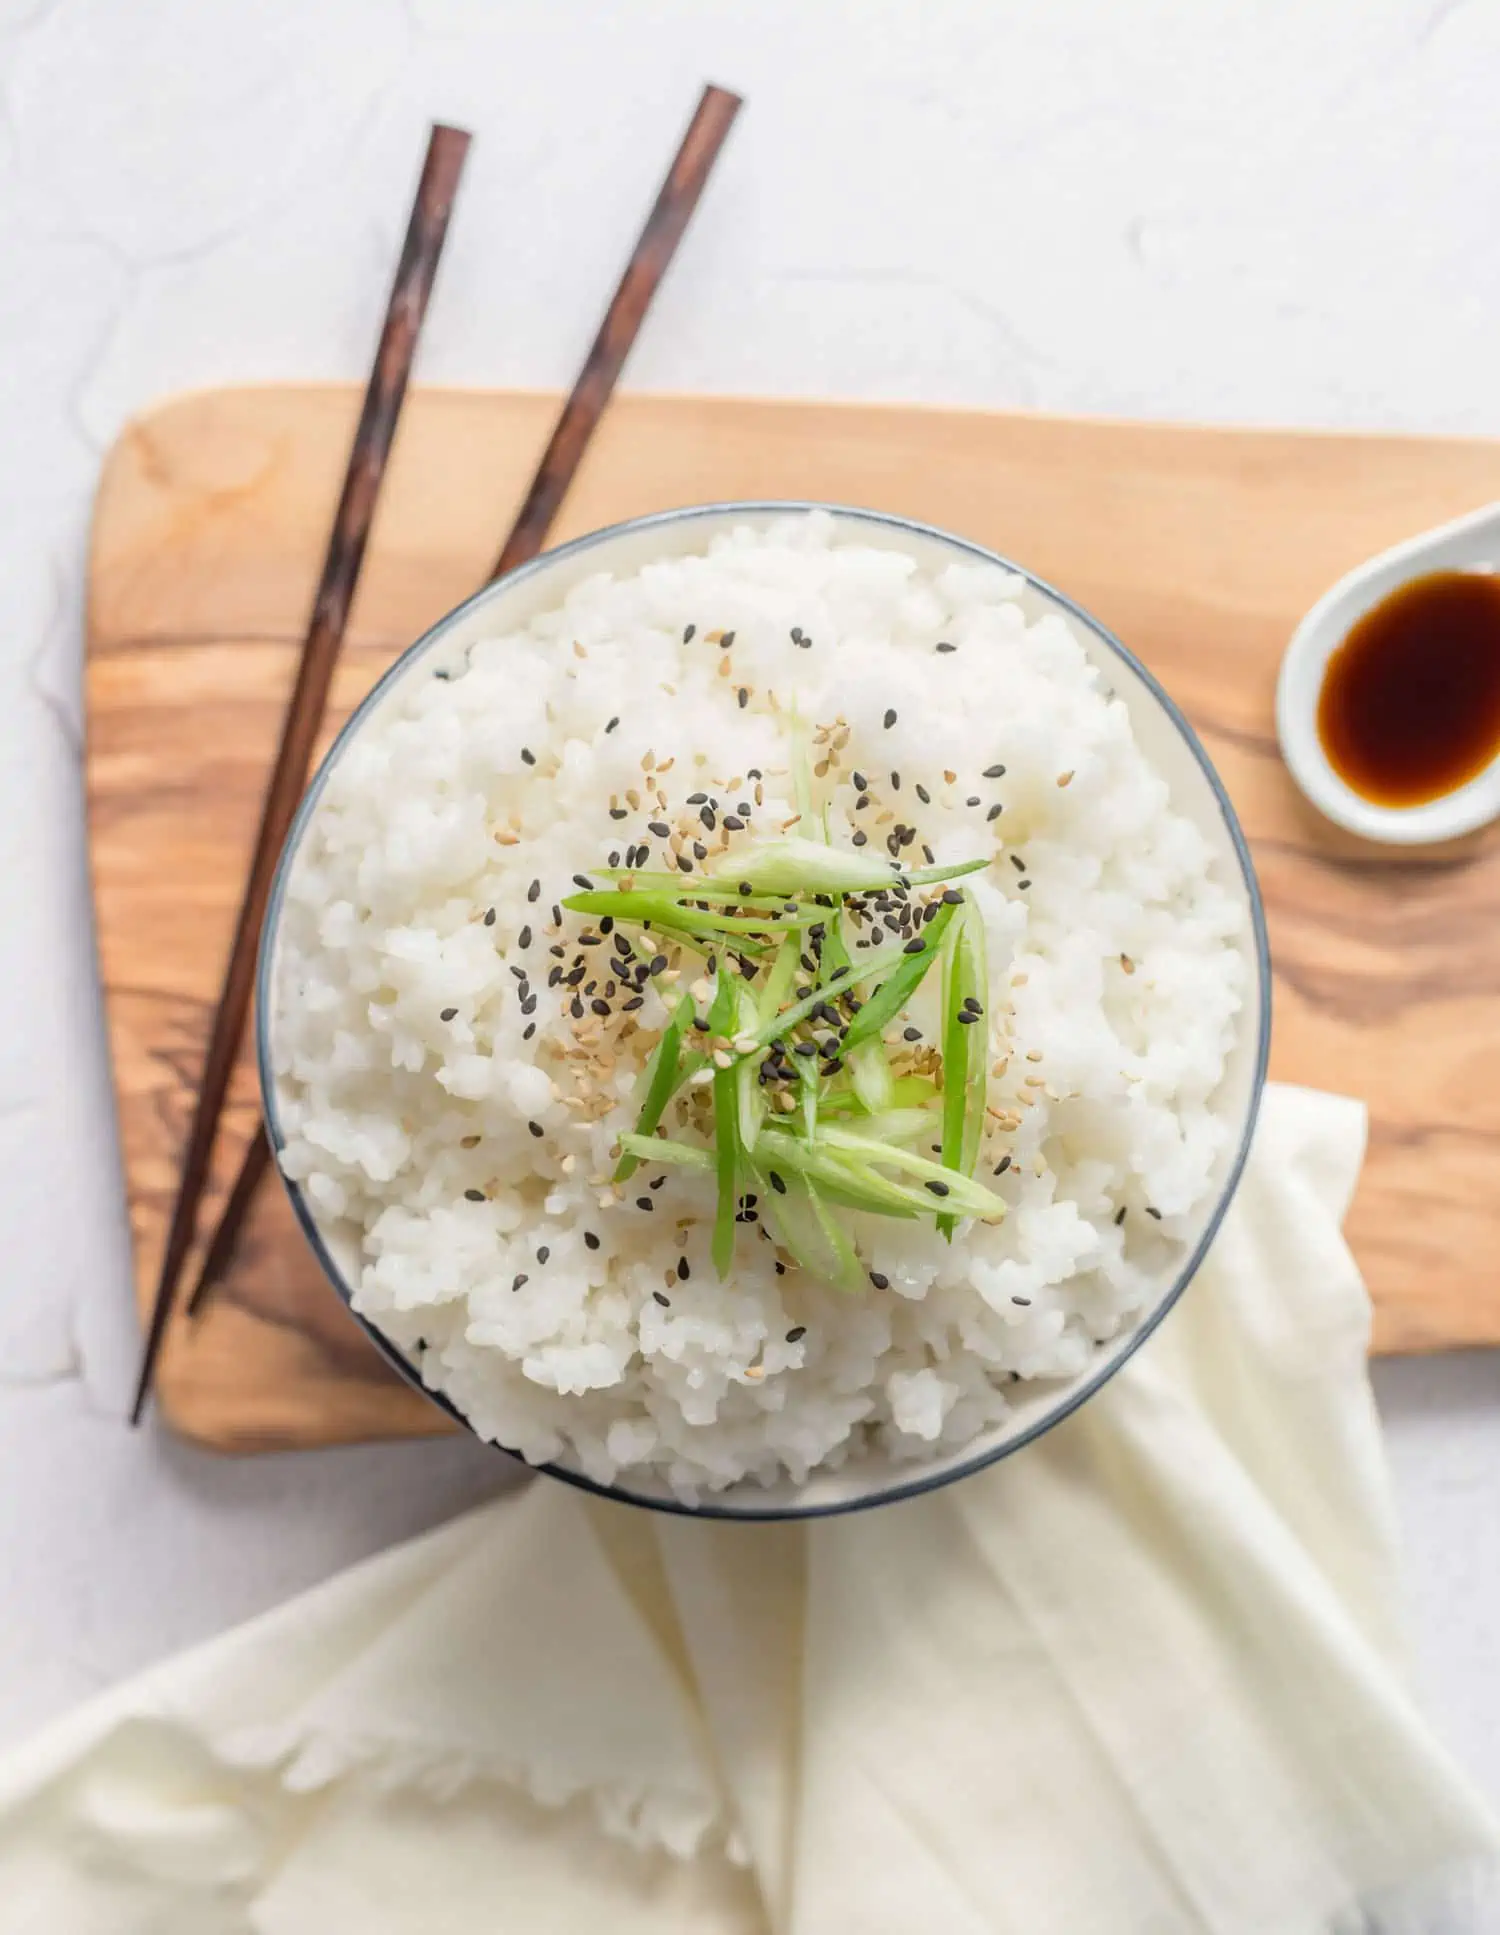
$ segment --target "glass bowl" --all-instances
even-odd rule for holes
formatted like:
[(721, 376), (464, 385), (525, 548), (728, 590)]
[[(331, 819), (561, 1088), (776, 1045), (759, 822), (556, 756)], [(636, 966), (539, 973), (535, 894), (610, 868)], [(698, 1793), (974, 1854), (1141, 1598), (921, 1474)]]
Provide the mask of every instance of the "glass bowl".
[[(1221, 780), (1185, 716), (1132, 654), (1088, 613), (1017, 564), (967, 540), (903, 518), (860, 509), (792, 502), (740, 502), (662, 512), (588, 534), (545, 554), (473, 596), (414, 643), (375, 686), (336, 738), (308, 791), (288, 836), (268, 908), (258, 964), (257, 1047), (267, 1132), (279, 1156), (283, 1141), (270, 1046), (273, 985), (281, 911), (287, 878), (329, 775), (373, 715), (396, 700), (407, 680), (461, 660), (472, 642), (514, 629), (562, 600), (579, 580), (598, 571), (631, 572), (653, 559), (701, 551), (721, 529), (821, 509), (866, 543), (903, 552), (934, 568), (956, 560), (997, 563), (1027, 581), (1022, 603), (1029, 617), (1060, 610), (1129, 711), (1137, 742), (1169, 787), (1174, 808), (1189, 817), (1209, 841), (1221, 879), (1240, 890), (1244, 914), (1240, 941), (1247, 972), (1240, 1031), (1216, 1100), (1229, 1129), (1213, 1181), (1180, 1252), (1132, 1328), (1108, 1343), (1076, 1377), (1016, 1386), (1011, 1415), (964, 1446), (925, 1460), (895, 1460), (873, 1447), (797, 1483), (788, 1478), (770, 1487), (749, 1480), (686, 1504), (652, 1474), (602, 1485), (561, 1463), (541, 1468), (599, 1496), (693, 1516), (754, 1520), (816, 1517), (904, 1499), (975, 1472), (1034, 1440), (1090, 1398), (1151, 1335), (1196, 1273), (1232, 1199), (1246, 1160), (1264, 1083), (1269, 1048), (1271, 975), (1262, 902), (1247, 845)], [(331, 1284), (388, 1362), (466, 1429), (468, 1421), (446, 1397), (424, 1385), (419, 1368), (352, 1306), (351, 1281), (359, 1262), (349, 1233), (326, 1225), (297, 1184), (283, 1177), (295, 1214)]]

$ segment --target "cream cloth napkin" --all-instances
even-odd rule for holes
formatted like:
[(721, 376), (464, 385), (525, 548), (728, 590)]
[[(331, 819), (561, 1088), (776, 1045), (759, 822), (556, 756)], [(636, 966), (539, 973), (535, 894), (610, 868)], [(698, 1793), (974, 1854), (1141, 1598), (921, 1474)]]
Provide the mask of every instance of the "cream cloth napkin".
[(807, 1528), (699, 1525), (591, 1502), (545, 1480), (483, 1508), (101, 1698), (0, 1763), (0, 1930), (47, 1935), (473, 1935), (474, 1931), (683, 1935), (1114, 1935), (1459, 1935), (1500, 1930), (1496, 1823), (1429, 1734), (1408, 1690), (1388, 1489), (1364, 1367), (1369, 1305), (1338, 1229), (1362, 1156), (1363, 1115), (1354, 1103), (1284, 1088), (1271, 1091), (1246, 1181), (1210, 1261), (1172, 1319), (1098, 1398), (1041, 1442), (984, 1474), (920, 1500)]

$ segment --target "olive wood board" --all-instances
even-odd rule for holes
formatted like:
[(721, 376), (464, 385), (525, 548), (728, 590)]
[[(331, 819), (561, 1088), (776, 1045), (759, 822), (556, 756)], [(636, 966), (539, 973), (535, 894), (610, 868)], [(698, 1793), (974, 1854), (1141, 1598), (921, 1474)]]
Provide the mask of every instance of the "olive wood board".
[[(1348, 1228), (1376, 1302), (1375, 1349), (1394, 1353), (1500, 1342), (1500, 983), (1489, 941), (1500, 919), (1500, 853), (1486, 836), (1423, 855), (1367, 847), (1320, 821), (1292, 787), (1274, 743), (1273, 696), (1279, 654), (1299, 615), (1333, 579), (1376, 550), (1500, 495), (1500, 442), (1168, 426), (864, 404), (629, 394), (614, 402), (562, 513), (557, 539), (662, 507), (736, 498), (819, 498), (913, 515), (985, 543), (1065, 590), (1117, 632), (1187, 711), (1225, 780), (1248, 834), (1266, 898), (1276, 973), (1273, 1076), (1363, 1095), (1371, 1106), (1371, 1148)], [(173, 398), (129, 425), (105, 462), (92, 532), (87, 663), (87, 789), (100, 957), (141, 1311), (152, 1295), (200, 1061), (275, 743), (358, 404), (354, 388), (266, 386)], [(272, 1177), (254, 1207), (231, 1276), (199, 1319), (174, 1323), (160, 1366), (159, 1404), (189, 1438), (229, 1451), (301, 1447), (445, 1430), (441, 1415), (391, 1373), (323, 1280)], [(397, 654), (480, 582), (514, 513), (558, 407), (548, 394), (424, 390), (408, 400), (334, 692), (329, 732)], [(257, 1115), (249, 1056), (238, 1073), (201, 1228), (207, 1233)]]

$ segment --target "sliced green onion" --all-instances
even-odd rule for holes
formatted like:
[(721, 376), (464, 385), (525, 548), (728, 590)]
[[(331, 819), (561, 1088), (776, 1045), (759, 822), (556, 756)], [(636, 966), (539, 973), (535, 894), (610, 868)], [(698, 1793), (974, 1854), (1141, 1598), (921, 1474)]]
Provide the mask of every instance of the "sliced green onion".
[(619, 1148), (636, 1162), (657, 1163), (711, 1173), (715, 1166), (714, 1152), (708, 1149), (660, 1137), (626, 1133), (619, 1138)]
[(851, 1242), (827, 1209), (817, 1188), (802, 1175), (777, 1173), (783, 1188), (767, 1187), (767, 1166), (758, 1162), (755, 1173), (762, 1186), (760, 1192), (762, 1206), (777, 1238), (801, 1268), (855, 1295), (865, 1288), (865, 1273)]
[(872, 1115), (892, 1108), (894, 1104), (894, 1079), (883, 1041), (876, 1035), (859, 1043), (851, 1052), (846, 1050), (846, 1060), (855, 1094), (865, 1110)]
[[(922, 1111), (940, 1096), (939, 1088), (925, 1077), (904, 1076), (895, 1078), (891, 1106), (897, 1113)], [(859, 1114), (863, 1108), (853, 1089), (840, 1091), (824, 1100), (823, 1110), (824, 1115), (836, 1118)], [(927, 1119), (930, 1125), (933, 1119), (928, 1115)]]
[(820, 1151), (826, 1155), (872, 1166), (880, 1164), (917, 1178), (922, 1184), (939, 1183), (948, 1193), (939, 1199), (927, 1193), (924, 1205), (930, 1213), (942, 1213), (948, 1204), (964, 1215), (973, 1215), (987, 1221), (1002, 1221), (1007, 1209), (1003, 1199), (972, 1179), (911, 1150), (865, 1136), (827, 1123), (820, 1132)]
[(940, 946), (956, 909), (945, 903), (923, 930), (924, 947), (920, 953), (908, 955), (903, 951), (893, 956), (893, 971), (871, 995), (854, 1019), (844, 1040), (846, 1054), (862, 1041), (879, 1036), (884, 1027), (900, 1013), (937, 958)]
[[(650, 1137), (660, 1122), (670, 1097), (687, 1075), (681, 1068), (681, 1043), (693, 1012), (693, 1001), (684, 993), (676, 1006), (646, 1068), (644, 1096), (635, 1126), (636, 1135), (643, 1138)], [(623, 1182), (633, 1171), (636, 1161), (624, 1155), (615, 1171), (614, 1180)]]
[(775, 1023), (778, 1009), (791, 991), (800, 962), (800, 936), (792, 932), (783, 938), (764, 987), (756, 994), (757, 1028), (766, 1023)]
[[(944, 1166), (968, 1179), (973, 1173), (982, 1133), (987, 1081), (988, 1027), (984, 1020), (967, 1025), (961, 1019), (966, 1001), (984, 1003), (988, 994), (984, 931), (980, 909), (966, 891), (959, 919), (953, 924), (945, 950), (943, 1000), (943, 1055), (944, 1077), (942, 1153)], [(938, 1225), (950, 1242), (958, 1219), (944, 1214)]]
[[(748, 1156), (755, 1148), (768, 1105), (764, 1089), (759, 1080), (759, 1059), (748, 1055), (738, 1059), (732, 1071), (735, 1087), (739, 1137), (743, 1153)], [(737, 1026), (744, 1033), (754, 1028), (759, 1018), (755, 998), (747, 987), (742, 986), (737, 995)]]
[(822, 914), (811, 908), (790, 916), (720, 914), (687, 905), (690, 894), (676, 899), (659, 892), (590, 891), (578, 893), (561, 903), (570, 911), (640, 924), (649, 922), (704, 936), (749, 934), (753, 935), (780, 930), (800, 930), (817, 923)]
[(800, 1120), (803, 1134), (810, 1139), (816, 1134), (821, 1079), (816, 1069), (814, 1057), (796, 1057), (800, 1091)]
[(930, 866), (904, 873), (902, 877), (909, 885), (928, 885), (958, 878), (982, 869), (990, 864), (986, 859), (976, 859), (958, 863)]
[[(740, 892), (738, 881), (733, 885), (703, 876), (688, 876), (678, 871), (595, 868), (591, 876), (617, 883), (610, 891), (627, 899), (636, 892), (665, 893), (669, 898), (686, 902), (701, 901), (734, 903), (775, 913), (786, 911), (787, 896), (774, 894), (745, 895)], [(606, 912), (618, 911), (618, 903), (612, 901)]]
[(903, 961), (901, 950), (889, 950), (884, 953), (870, 956), (850, 970), (837, 973), (807, 996), (761, 1024), (755, 1035), (755, 1045), (758, 1049), (807, 1018), (834, 991), (853, 987), (887, 972)]
[[(721, 1280), (726, 1277), (732, 1264), (740, 1162), (739, 1116), (735, 1069), (714, 1068), (713, 1095), (717, 1200), (711, 1247), (712, 1261)], [(710, 1033), (721, 1037), (732, 1034), (736, 999), (733, 975), (723, 967), (717, 977), (717, 989), (707, 1017)]]
[(709, 870), (708, 878), (715, 881), (731, 879), (748, 884), (755, 892), (782, 895), (859, 892), (894, 885), (901, 877), (895, 867), (857, 851), (832, 847), (807, 838), (790, 836), (735, 850)]
[[(824, 1124), (815, 1145), (768, 1124), (760, 1139), (759, 1159), (779, 1171), (791, 1169), (835, 1191), (852, 1206), (876, 1213), (937, 1214), (941, 1203), (951, 1200), (962, 1214), (993, 1222), (1002, 1220), (1007, 1208), (1003, 1200), (968, 1179), (955, 1177), (940, 1166), (909, 1151), (849, 1136)], [(907, 1171), (921, 1180), (920, 1188), (881, 1173), (877, 1163)], [(942, 1185), (944, 1196), (937, 1199), (925, 1185), (931, 1181)]]

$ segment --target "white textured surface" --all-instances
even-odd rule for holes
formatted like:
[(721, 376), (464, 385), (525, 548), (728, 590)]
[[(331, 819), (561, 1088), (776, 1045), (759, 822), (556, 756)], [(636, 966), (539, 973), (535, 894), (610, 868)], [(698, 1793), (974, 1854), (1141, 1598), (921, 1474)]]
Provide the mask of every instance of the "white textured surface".
[[(460, 1442), (223, 1464), (121, 1423), (135, 1342), (92, 968), (78, 798), (79, 573), (89, 502), (101, 455), (127, 414), (173, 388), (231, 380), (362, 376), (427, 118), (455, 118), (479, 134), (423, 353), (426, 380), (562, 384), (570, 376), (701, 78), (718, 78), (751, 100), (629, 373), (639, 386), (919, 398), (1158, 416), (1500, 432), (1500, 273), (1490, 176), (1500, 11), (1477, 0), (1275, 0), (1231, 11), (1192, 0), (861, 0), (616, 0), (0, 0), (0, 1164), (0, 1554), (0, 1740), (116, 1677), (470, 1501), (498, 1481), (494, 1458)], [(1415, 1617), (1433, 1702), (1447, 1737), (1500, 1797), (1500, 1692), (1490, 1640), (1500, 1602), (1500, 1421), (1493, 1356), (1384, 1366), (1376, 1373), (1410, 1544)]]

